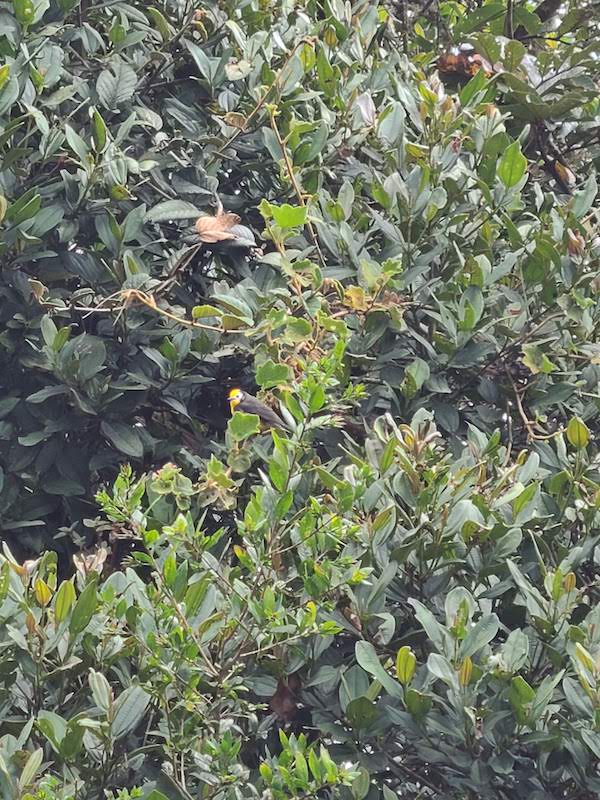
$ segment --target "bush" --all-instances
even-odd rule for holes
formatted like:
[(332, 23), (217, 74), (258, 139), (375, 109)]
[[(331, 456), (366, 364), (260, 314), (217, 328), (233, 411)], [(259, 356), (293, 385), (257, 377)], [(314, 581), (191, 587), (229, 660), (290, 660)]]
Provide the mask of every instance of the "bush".
[[(1, 257), (0, 294), (0, 523), (5, 546), (1, 575), (0, 778), (5, 796), (150, 798), (341, 797), (497, 798), (596, 797), (598, 790), (599, 735), (596, 600), (598, 526), (597, 201), (597, 25), (589, 5), (521, 7), (492, 1), (467, 10), (453, 1), (392, 9), (369, 2), (223, 3), (206, 8), (16, 0), (0, 11)], [(227, 391), (237, 385), (279, 405), (290, 430), (262, 435), (256, 417), (237, 412), (228, 423)]]
[[(7, 555), (2, 561), (3, 703), (7, 731), (0, 741), (5, 763), (0, 773), (7, 798), (34, 785), (46, 751), (57, 792), (35, 797), (102, 797), (104, 791), (138, 783), (145, 797), (296, 797), (305, 795), (443, 797), (546, 797), (549, 789), (574, 798), (598, 792), (597, 668), (598, 624), (594, 582), (585, 584), (596, 546), (595, 507), (580, 515), (579, 545), (566, 549), (561, 526), (549, 524), (548, 507), (557, 506), (565, 490), (566, 472), (544, 468), (536, 451), (508, 467), (498, 438), (472, 434), (462, 460), (452, 459), (424, 414), (410, 427), (383, 420), (339, 473), (306, 458), (315, 392), (306, 379), (296, 394), (303, 418), (290, 438), (277, 435), (233, 536), (227, 527), (206, 533), (206, 507), (229, 507), (241, 490), (222, 463), (213, 458), (204, 479), (196, 486), (172, 464), (138, 481), (124, 468), (112, 491), (98, 497), (113, 527), (136, 541), (129, 566), (100, 581), (106, 551), (79, 557), (76, 578), (57, 584), (54, 552), (21, 566)], [(571, 453), (561, 446), (566, 469), (587, 469), (581, 448)], [(28, 744), (34, 748), (24, 763), (19, 756)], [(246, 438), (231, 446), (247, 453)]]

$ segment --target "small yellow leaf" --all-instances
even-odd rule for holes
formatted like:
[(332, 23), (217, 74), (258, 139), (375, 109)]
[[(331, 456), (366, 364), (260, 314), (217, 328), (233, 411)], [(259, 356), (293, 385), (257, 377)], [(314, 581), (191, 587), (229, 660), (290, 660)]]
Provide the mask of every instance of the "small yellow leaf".
[(463, 661), (459, 670), (459, 682), (462, 687), (466, 687), (470, 683), (472, 675), (473, 666), (471, 658), (468, 655)]
[(38, 578), (35, 583), (34, 593), (37, 602), (39, 606), (45, 607), (50, 601), (52, 597), (52, 593), (48, 585), (40, 578)]
[(572, 592), (576, 587), (576, 575), (572, 572), (568, 572), (564, 579), (564, 589), (568, 592)]
[(396, 661), (396, 675), (398, 679), (403, 686), (407, 686), (411, 681), (415, 671), (416, 665), (416, 657), (409, 646), (403, 646), (398, 650)]
[(578, 417), (573, 417), (570, 421), (567, 427), (567, 438), (572, 446), (579, 450), (585, 448), (589, 441), (590, 435), (589, 430), (584, 422)]
[(365, 291), (361, 287), (355, 286), (351, 286), (346, 289), (344, 300), (344, 304), (357, 311), (365, 311), (368, 307)]

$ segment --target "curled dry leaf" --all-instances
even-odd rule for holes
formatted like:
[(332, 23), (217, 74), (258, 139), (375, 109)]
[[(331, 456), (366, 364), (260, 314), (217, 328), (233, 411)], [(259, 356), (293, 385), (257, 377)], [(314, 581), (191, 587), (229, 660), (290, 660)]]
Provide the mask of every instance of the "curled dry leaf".
[(223, 213), (212, 217), (208, 216), (200, 217), (197, 221), (195, 225), (196, 230), (202, 242), (207, 243), (213, 243), (235, 239), (236, 235), (230, 230), (240, 222), (240, 218), (236, 214), (230, 213)]
[(227, 112), (223, 118), (226, 124), (232, 127), (234, 127), (240, 130), (244, 130), (247, 122), (247, 118), (242, 114), (235, 112)]
[(586, 243), (584, 238), (579, 231), (573, 231), (570, 227), (567, 231), (567, 249), (570, 256), (579, 256), (584, 252)]
[(551, 165), (556, 177), (564, 184), (566, 188), (572, 188), (575, 186), (577, 178), (570, 168), (558, 160), (554, 160)]
[(90, 572), (95, 572), (101, 575), (109, 552), (107, 546), (103, 543), (93, 551), (87, 553), (81, 552), (73, 555), (73, 561), (76, 569), (82, 576), (86, 577)]
[(48, 291), (47, 287), (42, 283), (35, 279), (29, 279), (30, 288), (34, 297), (38, 302), (42, 301), (44, 296)]

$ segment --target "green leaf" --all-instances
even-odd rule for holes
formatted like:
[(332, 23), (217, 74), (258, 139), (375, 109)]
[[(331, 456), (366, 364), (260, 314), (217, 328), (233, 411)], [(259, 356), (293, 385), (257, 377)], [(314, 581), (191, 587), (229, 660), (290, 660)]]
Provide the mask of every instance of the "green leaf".
[(55, 752), (59, 752), (61, 743), (67, 731), (67, 724), (66, 720), (54, 712), (43, 708), (38, 714), (36, 725), (50, 743)]
[(471, 100), (474, 98), (487, 87), (489, 83), (484, 70), (480, 69), (468, 82), (461, 91), (459, 97), (460, 103), (463, 108), (468, 106)]
[(94, 147), (97, 153), (101, 153), (104, 149), (106, 145), (108, 136), (106, 124), (97, 109), (92, 109), (92, 139)]
[(326, 400), (325, 390), (321, 385), (317, 385), (312, 391), (310, 396), (309, 403), (309, 409), (312, 414), (322, 409), (325, 404)]
[(18, 201), (8, 208), (6, 215), (6, 219), (16, 225), (18, 225), (34, 217), (39, 212), (41, 205), (41, 199), (40, 195), (35, 195), (22, 204), (23, 197)]
[(391, 677), (382, 666), (375, 650), (371, 643), (364, 641), (358, 641), (355, 646), (355, 654), (358, 664), (367, 672), (377, 679), (390, 695), (401, 698), (404, 696), (402, 686)]
[(26, 398), (28, 403), (39, 404), (52, 397), (54, 397), (68, 393), (68, 388), (63, 385), (50, 385), (30, 395)]
[(281, 492), (285, 490), (288, 478), (288, 472), (279, 462), (272, 458), (269, 463), (269, 476), (274, 487)]
[(405, 376), (401, 386), (402, 393), (409, 399), (415, 396), (421, 388), (425, 382), (430, 376), (430, 369), (428, 364), (422, 358), (416, 358), (406, 369)]
[(13, 7), (16, 19), (23, 25), (27, 25), (34, 21), (35, 15), (35, 7), (32, 0), (13, 0)]
[(488, 644), (494, 639), (498, 632), (500, 624), (496, 614), (489, 614), (481, 618), (474, 627), (470, 628), (460, 647), (459, 656), (462, 659), (472, 656)]
[(582, 189), (575, 193), (572, 202), (572, 210), (575, 217), (579, 220), (586, 215), (592, 207), (598, 192), (598, 187), (596, 177), (593, 173), (588, 178)]
[(79, 496), (84, 495), (86, 490), (84, 486), (76, 481), (58, 477), (47, 479), (44, 484), (44, 489), (48, 494), (61, 495), (67, 497)]
[(432, 706), (432, 698), (426, 695), (413, 689), (408, 689), (406, 693), (406, 698), (405, 700), (407, 709), (411, 715), (418, 720), (423, 719), (429, 712)]
[(198, 580), (190, 584), (186, 592), (184, 601), (188, 617), (192, 617), (195, 616), (207, 592), (207, 586), (205, 580)]
[(600, 759), (600, 733), (584, 728), (579, 731), (581, 738), (595, 757), (596, 759)]
[(586, 449), (590, 439), (590, 433), (588, 428), (584, 422), (578, 417), (572, 417), (568, 424), (566, 433), (569, 443), (578, 450)]
[(284, 364), (276, 364), (271, 360), (267, 360), (258, 367), (256, 374), (256, 379), (259, 385), (263, 388), (270, 388), (287, 384), (293, 379), (291, 368)]
[(540, 373), (549, 374), (558, 368), (554, 365), (537, 344), (527, 344), (522, 347), (524, 355), (522, 359), (523, 364), (528, 367), (532, 374), (536, 374)]
[(524, 27), (528, 34), (538, 34), (541, 28), (541, 22), (539, 17), (534, 13), (522, 6), (515, 6), (512, 10), (515, 28), (518, 25)]
[(175, 553), (170, 552), (164, 562), (163, 567), (163, 575), (165, 583), (168, 587), (172, 587), (176, 576), (177, 568), (177, 563)]
[(308, 765), (305, 757), (302, 752), (298, 751), (295, 755), (295, 769), (296, 777), (301, 783), (301, 787), (307, 788), (309, 778)]
[(519, 68), (527, 51), (524, 45), (519, 41), (513, 39), (508, 42), (505, 48), (504, 56), (503, 60), (505, 69), (511, 72), (516, 72)]
[(97, 607), (97, 591), (95, 579), (85, 587), (78, 599), (74, 607), (70, 622), (69, 629), (71, 636), (75, 636), (80, 633), (87, 627), (91, 620)]
[(43, 760), (43, 749), (40, 747), (35, 750), (30, 754), (21, 774), (19, 781), (21, 788), (25, 788), (31, 785), (34, 781), (36, 777)]
[(167, 21), (163, 14), (157, 9), (153, 7), (150, 7), (145, 9), (146, 14), (154, 25), (154, 28), (158, 31), (165, 42), (171, 37), (171, 30)]
[(134, 427), (118, 422), (112, 422), (102, 421), (100, 428), (102, 434), (107, 437), (119, 451), (129, 456), (136, 458), (142, 458), (144, 450), (143, 444), (137, 431)]
[(506, 149), (499, 162), (497, 170), (498, 177), (507, 188), (511, 188), (518, 184), (525, 173), (527, 165), (527, 160), (521, 151), (520, 143), (516, 140)]
[(100, 710), (107, 715), (112, 705), (112, 691), (109, 683), (105, 676), (100, 672), (91, 669), (88, 676), (88, 680), (94, 701)]
[(56, 622), (59, 623), (66, 619), (75, 601), (76, 597), (75, 589), (71, 580), (61, 582), (61, 584), (56, 594), (55, 598), (54, 609)]
[(519, 703), (528, 703), (533, 701), (535, 697), (535, 692), (521, 676), (517, 676), (511, 680), (511, 694), (517, 699)]
[(86, 165), (89, 152), (89, 150), (84, 140), (75, 132), (71, 126), (67, 124), (65, 127), (65, 134), (67, 142), (72, 150), (78, 157), (82, 165)]
[[(358, 770), (358, 775), (352, 783), (351, 789), (354, 800), (364, 800), (369, 792), (371, 784), (369, 772), (363, 767)], [(363, 700), (367, 698), (359, 698)], [(356, 725), (353, 727), (361, 727)]]
[(443, 681), (450, 687), (456, 687), (458, 684), (458, 677), (447, 658), (437, 653), (431, 653), (428, 658), (427, 663), (427, 668), (431, 674)]
[(186, 40), (186, 45), (196, 64), (200, 73), (205, 79), (209, 87), (213, 87), (215, 82), (217, 69), (219, 61), (211, 58), (205, 53), (203, 49), (193, 42)]
[(501, 651), (503, 664), (509, 672), (515, 672), (526, 664), (529, 654), (529, 640), (526, 634), (520, 629), (514, 629), (509, 635)]
[(471, 500), (464, 499), (457, 502), (450, 512), (446, 524), (446, 533), (459, 533), (466, 538), (486, 526), (485, 520), (480, 510), (474, 504)]
[(151, 222), (166, 222), (174, 220), (197, 219), (201, 213), (199, 209), (191, 203), (180, 200), (170, 200), (159, 203), (148, 211), (146, 215), (146, 221)]
[(404, 132), (406, 113), (401, 103), (392, 99), (390, 106), (379, 116), (378, 135), (383, 141), (392, 144), (396, 144)]
[(285, 335), (288, 340), (292, 342), (303, 342), (310, 338), (312, 331), (312, 325), (308, 320), (301, 318), (290, 318), (286, 324)]
[(306, 223), (308, 210), (306, 206), (293, 206), (286, 204), (279, 206), (270, 204), (270, 210), (274, 220), (277, 225), (282, 228), (290, 228), (303, 226)]
[(475, 10), (470, 10), (462, 19), (455, 28), (455, 35), (463, 36), (483, 29), (489, 21), (501, 18), (505, 12), (505, 8), (503, 3), (495, 2), (491, 2)]
[(137, 85), (137, 76), (135, 72), (124, 60), (115, 58), (110, 65), (110, 69), (103, 70), (98, 77), (96, 84), (96, 91), (102, 105), (108, 110), (112, 111), (131, 100)]
[(228, 429), (235, 441), (242, 441), (260, 432), (260, 417), (255, 414), (249, 414), (238, 410), (234, 412), (228, 424)]
[(140, 685), (134, 685), (126, 689), (116, 700), (114, 704), (114, 715), (111, 728), (111, 734), (115, 740), (122, 738), (127, 734), (132, 731), (140, 724), (150, 700), (150, 696)]
[(323, 47), (319, 46), (317, 49), (317, 59), (316, 63), (319, 86), (324, 93), (326, 97), (332, 97), (335, 93), (337, 86), (335, 72), (329, 60)]
[(195, 319), (200, 319), (210, 317), (220, 317), (223, 312), (219, 309), (214, 306), (210, 305), (200, 305), (192, 307), (192, 317)]

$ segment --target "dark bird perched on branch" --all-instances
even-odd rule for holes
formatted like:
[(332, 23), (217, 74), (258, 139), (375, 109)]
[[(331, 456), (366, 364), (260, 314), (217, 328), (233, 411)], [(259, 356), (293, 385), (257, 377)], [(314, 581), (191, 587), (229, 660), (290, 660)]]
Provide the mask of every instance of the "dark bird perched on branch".
[(245, 392), (238, 388), (233, 388), (229, 394), (229, 399), (230, 408), (232, 415), (236, 410), (240, 410), (246, 413), (258, 415), (262, 422), (269, 427), (284, 429), (288, 429), (287, 424), (269, 407), (255, 397)]

